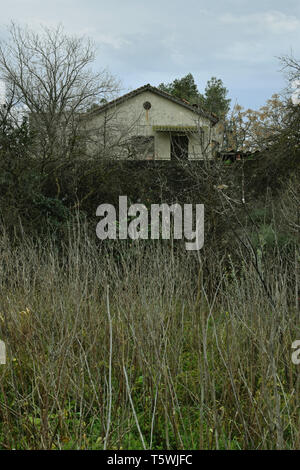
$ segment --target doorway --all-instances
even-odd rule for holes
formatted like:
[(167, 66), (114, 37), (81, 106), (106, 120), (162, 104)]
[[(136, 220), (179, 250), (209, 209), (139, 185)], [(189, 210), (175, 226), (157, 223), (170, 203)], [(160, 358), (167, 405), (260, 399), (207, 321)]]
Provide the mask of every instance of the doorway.
[(171, 135), (171, 160), (188, 160), (188, 144), (189, 138), (185, 135)]

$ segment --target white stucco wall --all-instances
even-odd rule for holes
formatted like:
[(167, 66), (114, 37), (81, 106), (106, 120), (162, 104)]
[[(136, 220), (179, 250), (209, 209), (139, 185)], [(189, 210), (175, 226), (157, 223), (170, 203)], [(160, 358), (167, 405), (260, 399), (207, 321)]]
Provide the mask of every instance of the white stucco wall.
[[(162, 160), (170, 160), (170, 132), (153, 131), (153, 126), (196, 126), (205, 130), (205, 138), (207, 139), (209, 133), (216, 140), (220, 140), (221, 133), (218, 137), (216, 132), (217, 128), (212, 127), (209, 119), (201, 116), (191, 110), (153, 92), (146, 90), (139, 94), (128, 99), (105, 111), (91, 113), (85, 120), (85, 125), (94, 141), (90, 146), (91, 152), (97, 151), (97, 147), (103, 148), (103, 142), (106, 141), (107, 148), (113, 149), (111, 144), (114, 140), (117, 144), (112, 152), (121, 157), (126, 157), (126, 153), (122, 154), (121, 147), (126, 148), (131, 136), (154, 136), (154, 141), (155, 159)], [(203, 158), (200, 142), (200, 138), (197, 134), (189, 133), (189, 159), (199, 159)], [(146, 111), (142, 105), (148, 100), (151, 104), (151, 109)]]

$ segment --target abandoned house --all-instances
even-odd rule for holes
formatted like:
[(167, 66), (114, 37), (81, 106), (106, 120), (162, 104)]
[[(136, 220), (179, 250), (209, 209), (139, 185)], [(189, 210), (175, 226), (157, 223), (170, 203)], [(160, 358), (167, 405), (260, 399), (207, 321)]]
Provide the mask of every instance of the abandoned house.
[(223, 126), (216, 116), (204, 112), (198, 106), (172, 96), (148, 84), (92, 110), (83, 116), (83, 127), (88, 138), (87, 151), (89, 155), (110, 157), (121, 159), (170, 160), (182, 159), (199, 160), (206, 158), (212, 158), (222, 145), (223, 133)]

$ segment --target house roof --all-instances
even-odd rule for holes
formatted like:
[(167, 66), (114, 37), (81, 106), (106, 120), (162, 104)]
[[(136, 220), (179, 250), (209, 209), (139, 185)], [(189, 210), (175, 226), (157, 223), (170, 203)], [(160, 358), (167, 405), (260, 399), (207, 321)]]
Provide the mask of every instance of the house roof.
[(134, 90), (97, 108), (89, 112), (88, 115), (92, 115), (100, 113), (108, 109), (126, 101), (131, 98), (140, 94), (146, 91), (149, 91), (165, 98), (190, 110), (197, 114), (207, 118), (215, 125), (219, 120), (217, 116), (213, 114), (207, 113), (197, 106), (191, 104), (186, 100), (175, 97), (168, 93), (150, 85), (151, 84), (147, 84)]

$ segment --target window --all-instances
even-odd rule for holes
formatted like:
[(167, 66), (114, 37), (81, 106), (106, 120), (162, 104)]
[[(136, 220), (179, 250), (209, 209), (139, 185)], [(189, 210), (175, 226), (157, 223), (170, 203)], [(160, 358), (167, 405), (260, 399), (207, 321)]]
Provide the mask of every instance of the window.
[(187, 136), (185, 135), (171, 135), (171, 160), (187, 160), (188, 158), (188, 144), (189, 140)]

